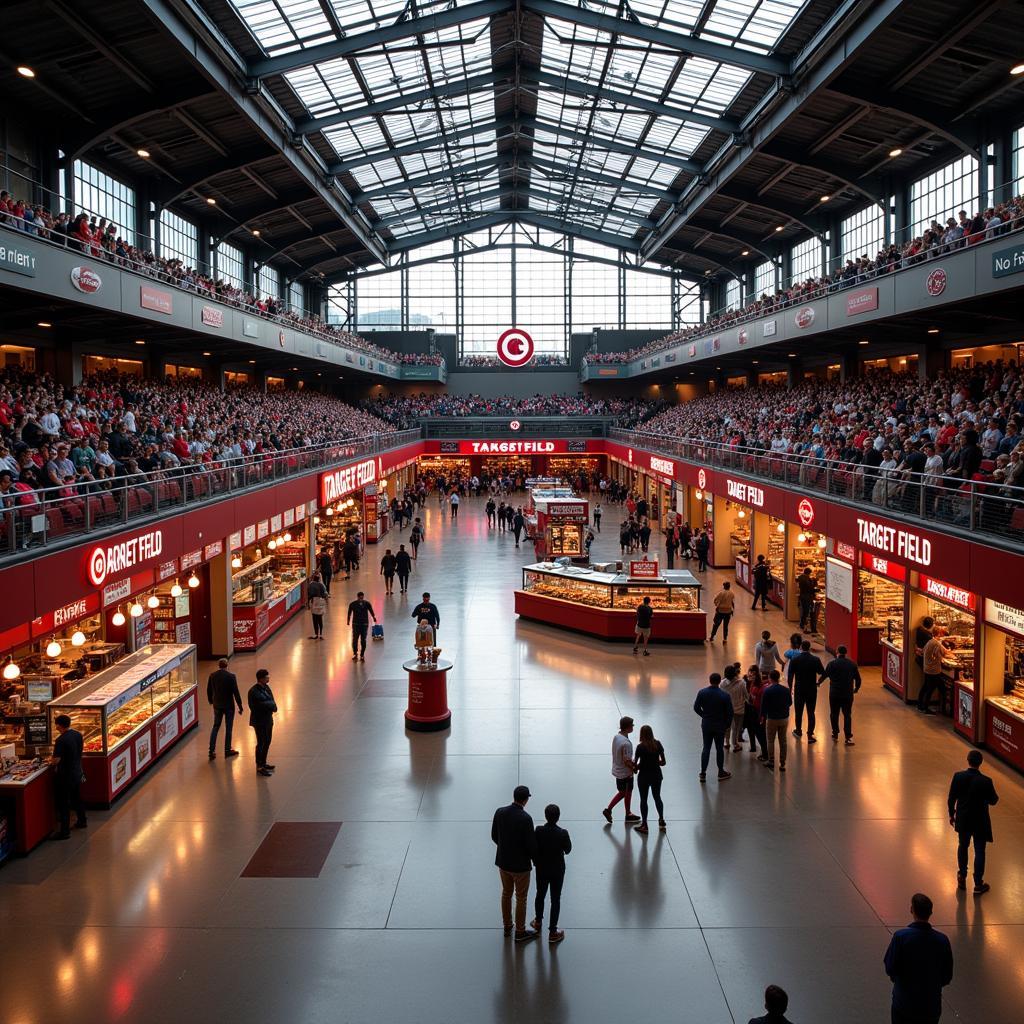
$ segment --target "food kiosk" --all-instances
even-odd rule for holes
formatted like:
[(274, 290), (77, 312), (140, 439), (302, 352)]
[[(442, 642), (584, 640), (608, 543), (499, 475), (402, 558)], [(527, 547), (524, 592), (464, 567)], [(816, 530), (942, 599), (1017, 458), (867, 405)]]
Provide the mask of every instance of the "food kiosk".
[(277, 537), (268, 535), (233, 552), (231, 581), (234, 648), (238, 650), (255, 650), (302, 608), (307, 571), (308, 552), (305, 537), (305, 524), (297, 523)]
[(66, 714), (84, 739), (82, 797), (88, 805), (107, 807), (173, 745), (198, 724), (196, 645), (148, 645), (48, 704), (51, 725), (58, 715)]
[(982, 675), (984, 690), (984, 733), (981, 738), (987, 747), (1020, 770), (1024, 770), (1024, 611), (987, 598), (984, 611), (985, 624)]
[(589, 519), (589, 501), (574, 495), (566, 496), (538, 496), (539, 492), (534, 494), (531, 534), (537, 558), (543, 560), (565, 557), (575, 560), (586, 560), (585, 538)]
[(683, 570), (658, 571), (656, 562), (643, 560), (655, 573), (648, 578), (634, 577), (627, 571), (596, 571), (588, 566), (565, 566), (550, 562), (542, 562), (523, 568), (523, 589), (515, 591), (515, 611), (520, 617), (611, 640), (633, 639), (635, 630), (636, 608), (648, 596), (655, 611), (651, 642), (704, 642), (707, 633), (706, 614), (700, 607), (701, 584), (690, 572)]

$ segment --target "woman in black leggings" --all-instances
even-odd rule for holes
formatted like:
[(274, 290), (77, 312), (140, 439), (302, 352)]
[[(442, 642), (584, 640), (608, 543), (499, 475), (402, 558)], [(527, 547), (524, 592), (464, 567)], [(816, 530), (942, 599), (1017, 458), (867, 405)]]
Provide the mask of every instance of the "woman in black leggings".
[(640, 796), (641, 824), (635, 827), (640, 834), (648, 834), (648, 794), (652, 794), (659, 817), (659, 827), (663, 832), (667, 828), (665, 820), (661, 791), (663, 777), (662, 768), (666, 763), (663, 745), (654, 738), (652, 726), (645, 725), (640, 728), (639, 740), (635, 758)]

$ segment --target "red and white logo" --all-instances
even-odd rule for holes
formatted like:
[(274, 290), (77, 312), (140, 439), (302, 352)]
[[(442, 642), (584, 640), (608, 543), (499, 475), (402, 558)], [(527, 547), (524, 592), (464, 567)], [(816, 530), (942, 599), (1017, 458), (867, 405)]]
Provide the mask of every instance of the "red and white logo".
[(926, 289), (928, 294), (933, 297), (937, 297), (945, 291), (948, 281), (947, 272), (941, 267), (933, 270), (928, 276), (926, 280)]
[(633, 463), (633, 452), (632, 448), (628, 448), (628, 459), (629, 463)]
[(815, 517), (815, 512), (814, 507), (809, 499), (805, 498), (799, 502), (797, 509), (798, 518), (801, 524), (805, 528), (810, 527), (814, 521)]
[(101, 586), (106, 577), (106, 553), (105, 549), (101, 547), (97, 547), (90, 554), (87, 564), (87, 571), (90, 582), (96, 586)]
[(517, 368), (524, 366), (534, 358), (535, 346), (532, 337), (526, 332), (517, 328), (512, 328), (501, 334), (497, 343), (497, 353), (500, 360), (510, 367)]
[(517, 431), (521, 428), (521, 424), (519, 420), (512, 420), (509, 424), (510, 430)]
[(805, 329), (809, 327), (814, 323), (815, 317), (815, 310), (810, 306), (801, 308), (795, 315), (795, 325), (800, 329)]
[(97, 292), (102, 286), (102, 280), (98, 273), (87, 267), (83, 267), (79, 266), (72, 269), (71, 274), (71, 280), (74, 287), (81, 292), (89, 294)]
[(701, 490), (705, 490), (707, 483), (707, 479), (705, 470), (703, 468), (698, 470), (698, 485)]
[(745, 345), (748, 340), (748, 333), (746, 329), (740, 329), (738, 335), (738, 341), (740, 345)]

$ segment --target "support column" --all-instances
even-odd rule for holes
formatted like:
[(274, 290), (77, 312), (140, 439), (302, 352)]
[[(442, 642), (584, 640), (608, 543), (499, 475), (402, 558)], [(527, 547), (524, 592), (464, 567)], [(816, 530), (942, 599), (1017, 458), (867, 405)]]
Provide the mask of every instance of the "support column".
[(225, 552), (211, 560), (208, 564), (210, 613), (210, 641), (211, 657), (229, 657), (234, 653), (233, 640), (233, 626), (230, 551)]

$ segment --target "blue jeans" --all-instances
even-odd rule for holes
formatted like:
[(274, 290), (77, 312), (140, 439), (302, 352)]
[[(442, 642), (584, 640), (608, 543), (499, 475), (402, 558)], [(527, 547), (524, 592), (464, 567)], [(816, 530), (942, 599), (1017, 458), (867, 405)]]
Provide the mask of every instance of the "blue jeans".
[(702, 722), (703, 745), (701, 756), (700, 769), (702, 773), (706, 773), (710, 757), (710, 751), (713, 742), (716, 750), (716, 759), (719, 772), (724, 771), (724, 748), (725, 730), (712, 727)]

